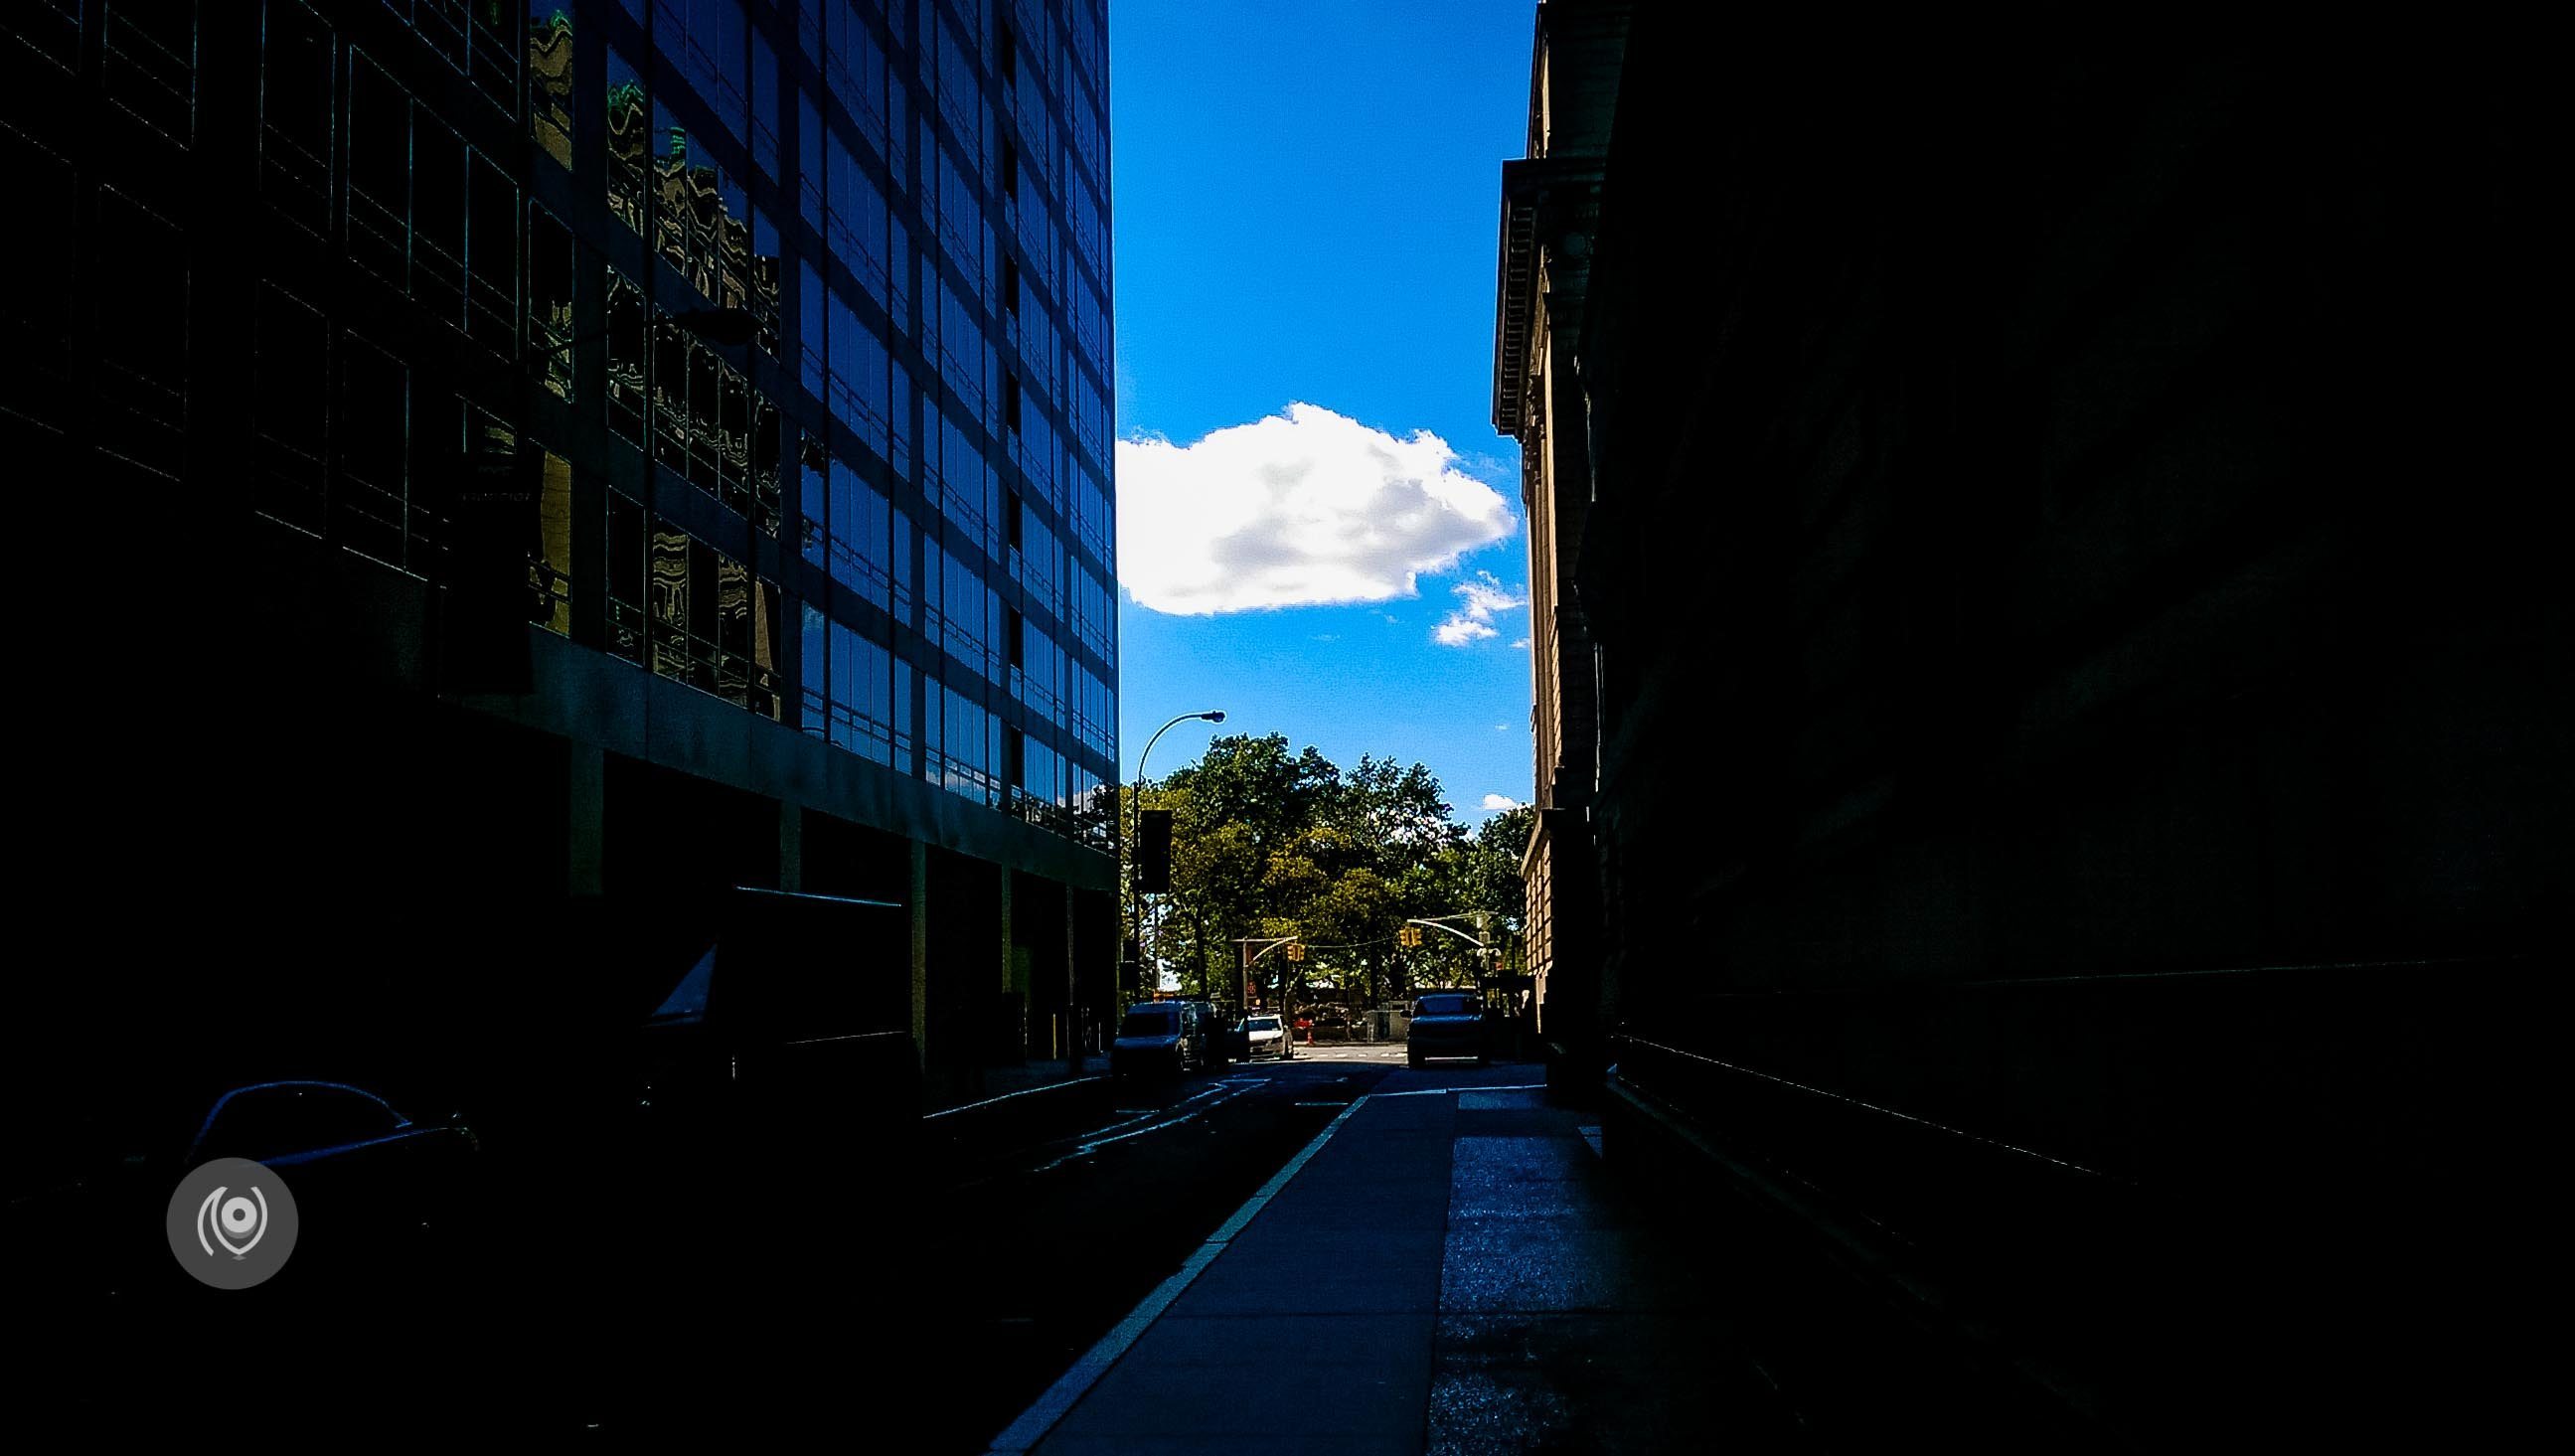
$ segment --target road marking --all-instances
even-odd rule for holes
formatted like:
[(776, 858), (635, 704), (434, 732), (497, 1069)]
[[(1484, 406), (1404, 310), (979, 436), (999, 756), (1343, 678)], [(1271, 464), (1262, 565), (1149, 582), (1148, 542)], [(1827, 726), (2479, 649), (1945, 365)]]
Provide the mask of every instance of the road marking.
[(1461, 1093), (1530, 1090), (1543, 1090), (1547, 1084), (1482, 1085), (1433, 1088), (1369, 1094), (1378, 1097), (1448, 1096)]
[(1112, 1129), (1126, 1127), (1130, 1124), (1112, 1124), (1112, 1128), (1099, 1130), (1113, 1135), (1091, 1135), (1071, 1152), (1033, 1170), (1034, 1174), (1042, 1174), (1089, 1155), (1106, 1146), (1187, 1123), (1203, 1112), (1243, 1094), (1247, 1087), (1237, 1086), (1227, 1091), (1225, 1083), (1208, 1088), (1176, 1105), (1185, 1106), (1211, 1096), (1205, 1105), (1148, 1126), (1112, 1133)]
[(1050, 1140), (1051, 1143), (1095, 1138), (1135, 1124), (1139, 1120), (1165, 1116), (1176, 1110), (1218, 1093), (1222, 1085), (1211, 1085), (1202, 1088), (1177, 1102), (1160, 1107), (1136, 1109), (1116, 1109), (1115, 1115), (1129, 1120), (1116, 1122), (1083, 1132)]
[(990, 1451), (998, 1456), (1021, 1456), (1045, 1437), (1226, 1248), (1231, 1242), (1368, 1099), (1364, 1094), (1349, 1104), (1183, 1263), (1181, 1267), (1113, 1328), (991, 1443)]
[(1092, 1075), (1026, 1089), (925, 1115), (922, 1120), (928, 1121), (990, 1106), (1017, 1098), (1055, 1091), (1068, 1087), (1103, 1081), (1105, 1076)]

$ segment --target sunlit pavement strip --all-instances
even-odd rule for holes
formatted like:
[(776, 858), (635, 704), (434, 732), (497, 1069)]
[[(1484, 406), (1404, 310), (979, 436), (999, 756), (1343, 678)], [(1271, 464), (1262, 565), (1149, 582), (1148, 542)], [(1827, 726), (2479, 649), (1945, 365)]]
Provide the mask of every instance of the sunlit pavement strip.
[(1367, 1093), (1353, 1100), (1195, 1251), (1182, 1266), (1089, 1350), (1065, 1375), (992, 1442), (989, 1452), (1020, 1456), (1044, 1439), (1145, 1333), (1362, 1106), (1375, 1098), (1539, 1089), (1543, 1083), (1509, 1087), (1466, 1086), (1393, 1093)]

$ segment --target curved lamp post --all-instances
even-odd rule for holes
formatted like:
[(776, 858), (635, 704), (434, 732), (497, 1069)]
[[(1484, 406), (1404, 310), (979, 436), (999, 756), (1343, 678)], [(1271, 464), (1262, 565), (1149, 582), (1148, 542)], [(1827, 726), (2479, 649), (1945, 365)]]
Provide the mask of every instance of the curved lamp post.
[[(1155, 731), (1139, 756), (1136, 812), (1142, 816), (1141, 792), (1146, 779), (1146, 762), (1154, 745), (1165, 731), (1182, 722), (1202, 720), (1220, 726), (1227, 717), (1222, 710), (1182, 715), (1172, 719)], [(1142, 912), (1141, 866), (1136, 862), (1131, 838), (1129, 860), (1131, 895), (1131, 914), (1136, 930), (1140, 989), (1144, 961), (1144, 924)]]

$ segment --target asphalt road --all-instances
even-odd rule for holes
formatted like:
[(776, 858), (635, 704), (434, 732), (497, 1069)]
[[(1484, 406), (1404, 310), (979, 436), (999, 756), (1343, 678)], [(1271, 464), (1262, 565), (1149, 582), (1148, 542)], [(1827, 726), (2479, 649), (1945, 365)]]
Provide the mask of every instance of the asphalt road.
[(1388, 1072), (1382, 1051), (1247, 1064), (1143, 1086), (1108, 1084), (1024, 1096), (965, 1118), (981, 1125), (939, 1135), (918, 1170), (864, 1169), (856, 1180), (784, 1196), (746, 1232), (759, 1245), (674, 1292), (663, 1320), (651, 1306), (620, 1315), (608, 1335), (610, 1354), (582, 1370), (562, 1419), (610, 1435), (668, 1437), (677, 1430), (833, 1437), (901, 1451), (979, 1451), (1338, 1112)]

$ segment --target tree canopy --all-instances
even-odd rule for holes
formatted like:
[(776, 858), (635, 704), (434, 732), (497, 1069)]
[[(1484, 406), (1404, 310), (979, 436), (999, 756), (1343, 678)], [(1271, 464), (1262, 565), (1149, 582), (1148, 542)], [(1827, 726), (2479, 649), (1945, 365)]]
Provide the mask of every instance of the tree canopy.
[(1256, 991), (1274, 1000), (1303, 984), (1332, 986), (1367, 1004), (1402, 996), (1419, 986), (1470, 985), (1482, 971), (1469, 939), (1426, 928), (1417, 947), (1397, 943), (1406, 920), (1448, 918), (1468, 938), (1482, 928), (1486, 940), (1516, 966), (1522, 894), (1518, 868), (1533, 812), (1525, 807), (1498, 812), (1472, 832), (1455, 820), (1441, 784), (1423, 764), (1365, 755), (1345, 771), (1311, 746), (1293, 752), (1285, 735), (1218, 735), (1196, 761), (1143, 786), (1137, 803), (1174, 811), (1173, 888), (1145, 913), (1147, 959), (1176, 969), (1185, 988), (1231, 999), (1242, 987), (1240, 940), (1296, 936), (1308, 947), (1301, 962), (1272, 952), (1257, 964)]

